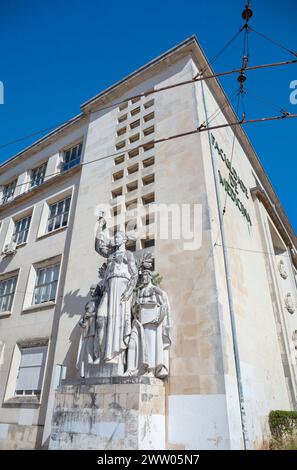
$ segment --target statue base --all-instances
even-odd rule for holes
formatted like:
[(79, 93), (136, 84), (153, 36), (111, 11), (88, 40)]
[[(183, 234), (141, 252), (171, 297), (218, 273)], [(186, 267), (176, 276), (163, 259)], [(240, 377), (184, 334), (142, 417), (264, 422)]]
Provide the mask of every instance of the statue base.
[(49, 449), (56, 450), (78, 450), (82, 449), (111, 450), (130, 450), (165, 449), (165, 387), (163, 382), (159, 379), (143, 376), (141, 377), (108, 377), (102, 378), (96, 377), (74, 380), (64, 380), (56, 393)]

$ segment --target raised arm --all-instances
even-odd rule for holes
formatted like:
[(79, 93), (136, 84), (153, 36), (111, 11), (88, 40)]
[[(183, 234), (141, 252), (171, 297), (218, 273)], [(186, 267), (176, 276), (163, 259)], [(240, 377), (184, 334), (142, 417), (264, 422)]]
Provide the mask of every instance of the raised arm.
[(106, 258), (110, 255), (112, 249), (110, 245), (110, 241), (105, 236), (104, 232), (106, 228), (106, 222), (104, 217), (100, 216), (98, 220), (98, 227), (96, 232), (95, 241), (95, 251), (101, 255), (102, 256)]

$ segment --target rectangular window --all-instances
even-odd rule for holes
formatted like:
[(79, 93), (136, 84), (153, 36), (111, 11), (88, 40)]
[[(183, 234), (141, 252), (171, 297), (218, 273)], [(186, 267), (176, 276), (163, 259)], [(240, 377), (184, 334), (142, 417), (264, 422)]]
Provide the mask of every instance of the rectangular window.
[(127, 191), (130, 192), (131, 192), (137, 189), (138, 187), (138, 181), (134, 181), (132, 182), (128, 184), (127, 184), (126, 188), (127, 186)]
[(128, 102), (126, 102), (122, 103), (119, 107), (119, 111), (121, 111), (127, 108), (128, 106)]
[(70, 205), (71, 197), (68, 197), (49, 206), (49, 214), (47, 231), (50, 232), (59, 228), (67, 225)]
[(119, 150), (123, 148), (124, 146), (125, 148), (125, 140), (122, 141), (117, 144), (116, 145), (116, 150)]
[(152, 112), (144, 116), (144, 121), (147, 122), (153, 119), (154, 119), (154, 112)]
[(31, 215), (28, 216), (23, 218), (19, 220), (15, 221), (15, 227), (13, 235), (13, 241), (18, 245), (23, 244), (21, 243), (26, 243), (30, 225), (31, 219)]
[(150, 174), (152, 175), (148, 175), (142, 178), (143, 184), (143, 186), (145, 186), (153, 183), (154, 181), (154, 174)]
[(152, 127), (147, 128), (143, 131), (143, 135), (146, 136), (147, 136), (153, 133), (154, 131), (154, 126), (150, 126)]
[(154, 193), (151, 193), (142, 197), (143, 205), (146, 205), (151, 204), (155, 202), (155, 198)]
[(126, 127), (123, 127), (117, 131), (117, 135), (120, 136), (126, 133)]
[(118, 165), (124, 162), (125, 158), (125, 155), (121, 155), (117, 157), (114, 160), (115, 165)]
[(115, 181), (119, 180), (123, 178), (124, 172), (123, 170), (120, 171), (113, 174), (113, 181)]
[(154, 105), (154, 99), (151, 99), (151, 100), (145, 103), (144, 104), (144, 108), (147, 109)]
[(134, 116), (140, 113), (140, 107), (136, 107), (138, 108), (133, 109), (130, 114), (132, 115), (130, 116)]
[(129, 240), (126, 244), (126, 249), (130, 251), (135, 252), (136, 250), (136, 241)]
[(118, 197), (122, 195), (123, 194), (123, 190), (121, 186), (120, 188), (118, 188), (112, 191), (112, 197), (113, 199)]
[(130, 129), (134, 129), (140, 126), (140, 121), (139, 119), (135, 121), (130, 124)]
[(155, 240), (153, 239), (144, 239), (146, 240), (142, 240), (142, 247), (143, 249), (153, 247), (155, 246)]
[(140, 135), (138, 134), (134, 134), (136, 135), (131, 136), (129, 140), (131, 144), (132, 143), (133, 143), (137, 141), (138, 139), (139, 141)]
[(56, 292), (58, 280), (59, 273), (59, 269), (60, 265), (58, 264), (51, 266), (38, 268), (36, 274), (36, 281), (33, 298), (33, 304), (40, 304), (46, 302), (53, 301), (54, 303), (56, 296)]
[(138, 171), (138, 164), (139, 163), (135, 164), (127, 168), (127, 171), (129, 175), (134, 173)]
[(134, 149), (128, 152), (129, 158), (133, 158), (139, 155), (139, 148), (135, 148), (137, 149)]
[(17, 182), (17, 179), (16, 179), (4, 186), (3, 191), (2, 200), (2, 204), (6, 203), (8, 200), (14, 196), (14, 194)]
[(122, 115), (122, 116), (118, 118), (118, 123), (120, 123), (124, 122), (127, 118), (127, 114), (126, 114)]
[(22, 395), (29, 396), (36, 395), (40, 395), (41, 391), (44, 373), (46, 358), (47, 350), (47, 346), (39, 346), (35, 347), (29, 347), (21, 349), (21, 360), (18, 372), (15, 395), (19, 396)]
[(80, 163), (82, 147), (82, 143), (79, 143), (79, 144), (71, 148), (70, 148), (64, 152), (63, 171), (66, 171)]
[(46, 171), (47, 163), (45, 163), (43, 164), (37, 168), (36, 168), (31, 171), (30, 188), (37, 186), (38, 186), (44, 182), (45, 173)]
[(0, 281), (0, 312), (11, 311), (12, 304), (14, 296), (17, 279), (17, 275)]
[(146, 168), (153, 165), (155, 162), (155, 161), (154, 157), (149, 157), (151, 158), (148, 158), (144, 160), (143, 161), (143, 167)]

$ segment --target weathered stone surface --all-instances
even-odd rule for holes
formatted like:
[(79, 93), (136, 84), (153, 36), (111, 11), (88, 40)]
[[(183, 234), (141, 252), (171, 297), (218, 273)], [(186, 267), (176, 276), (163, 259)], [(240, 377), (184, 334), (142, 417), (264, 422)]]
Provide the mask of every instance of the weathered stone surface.
[(50, 449), (60, 450), (73, 449), (160, 449), (165, 448), (165, 399), (164, 384), (161, 380), (145, 377), (110, 377), (107, 384), (103, 378), (93, 378), (73, 381), (72, 386), (68, 380), (57, 390), (52, 423), (52, 430), (50, 440)]

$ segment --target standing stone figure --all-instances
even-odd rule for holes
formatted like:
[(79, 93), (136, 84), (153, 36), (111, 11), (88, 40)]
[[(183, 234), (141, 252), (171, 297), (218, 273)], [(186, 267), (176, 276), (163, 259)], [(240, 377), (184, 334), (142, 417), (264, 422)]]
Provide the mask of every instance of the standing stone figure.
[(125, 246), (127, 239), (126, 234), (120, 231), (115, 234), (112, 240), (107, 239), (104, 234), (106, 226), (106, 222), (103, 216), (100, 216), (95, 241), (95, 249), (99, 254), (107, 259), (107, 264), (104, 282), (104, 289), (103, 296), (98, 309), (98, 317), (104, 317), (106, 314), (106, 328), (105, 341), (100, 359), (100, 363), (112, 365), (111, 369), (111, 375), (122, 375), (124, 371), (124, 366), (126, 362), (126, 352), (131, 331), (131, 298), (138, 279), (138, 272), (133, 253), (127, 250)]
[(95, 363), (98, 356), (98, 352), (99, 344), (97, 334), (97, 311), (99, 304), (101, 291), (99, 285), (91, 284), (90, 291), (91, 300), (88, 301), (85, 306), (85, 311), (79, 322), (80, 327), (83, 329), (78, 352), (78, 357), (76, 366), (80, 373), (81, 377), (85, 377), (89, 376), (89, 366)]
[(132, 330), (129, 343), (127, 362), (127, 371), (125, 375), (143, 375), (154, 376), (161, 379), (167, 377), (169, 370), (169, 348), (171, 343), (170, 334), (170, 309), (167, 294), (152, 282), (152, 272), (148, 269), (144, 269), (141, 276), (142, 285), (137, 289), (133, 299), (132, 311), (133, 315)]

